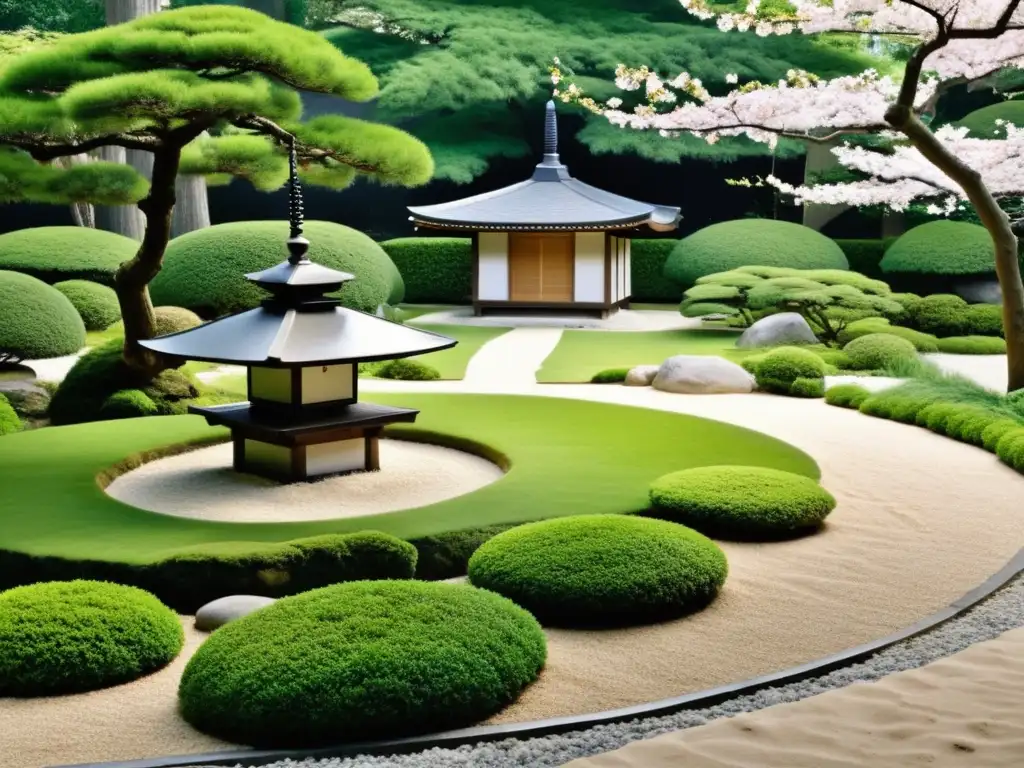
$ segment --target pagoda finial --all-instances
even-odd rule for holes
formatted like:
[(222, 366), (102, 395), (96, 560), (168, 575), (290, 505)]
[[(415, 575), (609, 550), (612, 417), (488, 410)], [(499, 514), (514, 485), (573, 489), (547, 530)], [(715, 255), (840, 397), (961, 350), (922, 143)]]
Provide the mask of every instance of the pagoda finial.
[(307, 253), (309, 248), (309, 242), (303, 235), (303, 217), (304, 209), (301, 186), (298, 176), (298, 170), (295, 138), (291, 137), (289, 144), (289, 210), (290, 234), (287, 244), (290, 255), (288, 261), (292, 264), (308, 263)]
[(558, 151), (557, 120), (554, 100), (549, 100), (546, 105), (544, 147), (544, 164), (559, 164)]

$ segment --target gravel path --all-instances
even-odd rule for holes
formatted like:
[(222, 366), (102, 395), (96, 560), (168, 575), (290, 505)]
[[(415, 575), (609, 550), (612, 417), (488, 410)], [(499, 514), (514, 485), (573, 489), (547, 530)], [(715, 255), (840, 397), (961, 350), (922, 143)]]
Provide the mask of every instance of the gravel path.
[(284, 761), (268, 764), (262, 768), (521, 768), (545, 768), (562, 765), (572, 760), (617, 749), (631, 742), (682, 729), (703, 725), (714, 720), (802, 699), (858, 682), (873, 681), (893, 673), (916, 668), (953, 654), (975, 643), (992, 639), (1009, 630), (1024, 626), (1024, 578), (1019, 577), (988, 600), (959, 617), (950, 621), (928, 634), (902, 642), (876, 655), (866, 662), (841, 669), (824, 676), (739, 697), (709, 708), (685, 711), (663, 717), (654, 717), (547, 737), (524, 740), (512, 739), (454, 749), (434, 749), (410, 755), (372, 757), (364, 756), (318, 760)]

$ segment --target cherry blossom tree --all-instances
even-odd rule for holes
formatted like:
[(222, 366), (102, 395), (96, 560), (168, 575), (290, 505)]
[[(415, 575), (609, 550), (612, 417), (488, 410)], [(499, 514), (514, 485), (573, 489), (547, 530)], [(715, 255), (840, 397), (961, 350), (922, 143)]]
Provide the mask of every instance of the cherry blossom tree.
[(835, 33), (868, 34), (906, 46), (909, 52), (899, 76), (872, 71), (828, 80), (794, 69), (779, 83), (740, 82), (734, 76), (725, 79), (737, 87), (723, 95), (713, 95), (686, 71), (667, 81), (647, 67), (618, 67), (616, 83), (623, 91), (643, 91), (645, 97), (629, 111), (618, 97), (601, 104), (585, 96), (556, 58), (552, 73), (556, 96), (567, 102), (576, 102), (620, 126), (659, 131), (666, 135), (695, 134), (713, 143), (721, 137), (742, 135), (772, 145), (781, 137), (828, 143), (852, 134), (884, 134), (896, 140), (889, 148), (845, 146), (834, 149), (841, 163), (868, 176), (865, 181), (807, 187), (788, 187), (775, 178), (768, 181), (803, 202), (881, 204), (900, 210), (917, 198), (938, 198), (934, 212), (946, 211), (959, 199), (971, 203), (993, 240), (997, 275), (1003, 294), (1003, 319), (1009, 360), (1008, 391), (1024, 389), (1024, 295), (1015, 230), (997, 198), (1024, 192), (1024, 131), (1007, 124), (1005, 137), (994, 139), (969, 138), (966, 131), (950, 127), (934, 131), (928, 126), (939, 98), (952, 86), (990, 82), (1009, 69), (1024, 69), (1024, 5), (1021, 0), (792, 0), (767, 10), (753, 0), (740, 12), (702, 0), (680, 0), (685, 10), (700, 19), (714, 19), (720, 31), (753, 32), (758, 35)]

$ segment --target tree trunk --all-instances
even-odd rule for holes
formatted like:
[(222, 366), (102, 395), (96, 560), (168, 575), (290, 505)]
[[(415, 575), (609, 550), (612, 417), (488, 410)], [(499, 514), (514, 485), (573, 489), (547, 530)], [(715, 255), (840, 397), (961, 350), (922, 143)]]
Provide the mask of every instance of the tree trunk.
[(255, 10), (280, 21), (285, 21), (287, 14), (287, 7), (286, 0), (246, 0), (245, 5), (249, 8)]
[[(137, 207), (132, 204), (122, 206), (95, 206), (95, 223), (97, 228), (113, 232), (137, 240), (142, 240), (144, 229), (144, 221)], [(97, 152), (98, 159), (108, 162), (126, 164), (126, 151), (123, 147), (109, 146), (100, 148)]]
[[(70, 204), (70, 211), (76, 226), (91, 228), (95, 228), (95, 214), (93, 206), (89, 203), (83, 202), (79, 202)], [(53, 161), (55, 165), (65, 169), (68, 169), (75, 165), (86, 163), (91, 159), (88, 154), (77, 155), (59, 158)]]
[(181, 175), (176, 182), (176, 195), (177, 201), (173, 212), (172, 237), (176, 237), (189, 232), (209, 227), (211, 225), (206, 182), (204, 176), (194, 175)]
[(1024, 388), (1024, 290), (1018, 257), (1018, 243), (1009, 219), (985, 185), (980, 173), (965, 164), (948, 150), (909, 108), (896, 104), (887, 111), (886, 120), (895, 127), (905, 133), (921, 154), (960, 186), (974, 207), (993, 242), (996, 272), (1003, 298), (1002, 309), (1004, 333), (1007, 345), (1008, 369), (1008, 393)]
[(139, 17), (159, 12), (161, 8), (161, 0), (105, 0), (105, 6), (106, 24), (109, 26), (127, 22)]
[(168, 147), (154, 154), (152, 182), (148, 196), (137, 205), (145, 217), (145, 233), (140, 247), (134, 258), (119, 267), (115, 276), (115, 289), (117, 293), (125, 328), (125, 360), (132, 366), (150, 375), (154, 375), (169, 367), (173, 367), (173, 363), (139, 346), (138, 341), (153, 338), (155, 327), (153, 308), (147, 286), (159, 272), (170, 235), (175, 201), (175, 182), (178, 172), (181, 150), (176, 147)]

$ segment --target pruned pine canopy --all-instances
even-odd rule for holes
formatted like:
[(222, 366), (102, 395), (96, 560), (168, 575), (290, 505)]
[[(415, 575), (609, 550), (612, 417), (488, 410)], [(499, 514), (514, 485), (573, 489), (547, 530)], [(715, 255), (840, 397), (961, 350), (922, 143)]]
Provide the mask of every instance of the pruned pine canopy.
[(299, 91), (330, 94), (352, 101), (366, 101), (378, 95), (378, 83), (366, 64), (348, 57), (321, 36), (244, 8), (229, 6), (198, 6), (147, 16), (119, 26), (66, 37), (27, 49), (0, 69), (0, 199), (63, 202), (132, 203), (144, 198), (149, 184), (128, 167), (95, 162), (59, 169), (51, 161), (108, 145), (156, 152), (169, 147), (183, 148), (180, 173), (212, 175), (214, 179), (245, 178), (260, 189), (275, 189), (287, 179), (287, 143), (294, 135), (302, 173), (310, 183), (343, 188), (359, 173), (383, 182), (414, 186), (429, 181), (433, 164), (423, 143), (389, 126), (333, 115), (302, 121)]

